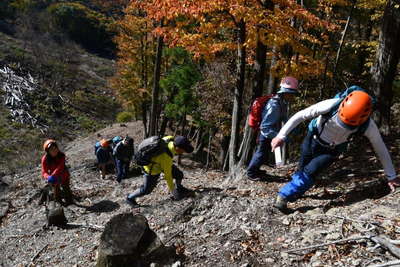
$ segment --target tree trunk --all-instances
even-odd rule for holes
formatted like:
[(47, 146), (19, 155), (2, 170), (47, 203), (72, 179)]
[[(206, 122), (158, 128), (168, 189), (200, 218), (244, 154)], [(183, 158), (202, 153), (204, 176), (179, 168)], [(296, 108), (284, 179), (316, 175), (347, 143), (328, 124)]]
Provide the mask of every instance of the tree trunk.
[(272, 50), (272, 56), (270, 64), (270, 68), (268, 81), (267, 90), (267, 94), (272, 94), (274, 92), (275, 82), (276, 78), (273, 76), (272, 69), (275, 66), (276, 62), (276, 57), (275, 55), (276, 49), (275, 45)]
[(371, 89), (376, 95), (378, 102), (374, 118), (380, 127), (383, 134), (388, 134), (390, 131), (390, 108), (392, 104), (393, 93), (392, 89), (393, 81), (395, 77), (400, 55), (400, 51), (399, 47), (400, 41), (400, 10), (397, 5), (400, 5), (400, 0), (389, 0), (385, 9), (379, 39), (379, 46), (377, 51), (376, 60), (371, 72), (372, 72)]
[(351, 9), (344, 29), (342, 33), (342, 35), (337, 52), (336, 58), (334, 66), (333, 73), (334, 77), (336, 74), (337, 66), (340, 59), (340, 57), (342, 49), (347, 32), (349, 27), (352, 16), (352, 14), (356, 4), (356, 1), (353, 1)]
[(238, 143), (239, 135), (239, 128), (241, 119), (242, 107), (242, 101), (244, 88), (246, 56), (246, 49), (244, 45), (246, 36), (246, 26), (243, 18), (238, 24), (238, 37), (237, 42), (238, 48), (237, 71), (236, 84), (234, 92), (234, 99), (232, 115), (231, 136), (229, 150), (229, 170), (232, 175), (234, 171), (237, 159), (236, 160), (236, 155)]
[(219, 161), (221, 168), (222, 171), (224, 171), (226, 170), (225, 165), (225, 160), (227, 157), (229, 146), (230, 137), (224, 135), (222, 138), (220, 145), (221, 148), (219, 156)]
[(145, 100), (143, 103), (142, 101), (142, 120), (144, 128), (144, 138), (147, 138), (149, 136), (147, 121), (147, 104)]
[(167, 126), (169, 119), (168, 117), (164, 116), (163, 117), (160, 127), (159, 134), (157, 135), (162, 136), (164, 136), (166, 131)]
[[(160, 78), (161, 72), (162, 54), (163, 44), (163, 38), (162, 36), (158, 36), (157, 41), (157, 49), (155, 62), (154, 73), (153, 84), (152, 97), (151, 116), (150, 118), (149, 133), (151, 136), (156, 135), (157, 131), (157, 126), (158, 104), (158, 97), (160, 88), (159, 85)], [(160, 26), (162, 26), (162, 22), (161, 21)]]
[[(262, 95), (263, 91), (263, 83), (265, 79), (266, 61), (267, 46), (263, 44), (260, 40), (258, 40), (256, 50), (256, 55), (254, 67), (255, 71), (254, 85), (252, 95), (252, 103), (254, 99)], [(238, 166), (242, 167), (247, 165), (250, 159), (251, 153), (254, 147), (255, 143), (255, 132), (248, 126), (247, 119), (246, 124), (240, 152), (240, 160)]]

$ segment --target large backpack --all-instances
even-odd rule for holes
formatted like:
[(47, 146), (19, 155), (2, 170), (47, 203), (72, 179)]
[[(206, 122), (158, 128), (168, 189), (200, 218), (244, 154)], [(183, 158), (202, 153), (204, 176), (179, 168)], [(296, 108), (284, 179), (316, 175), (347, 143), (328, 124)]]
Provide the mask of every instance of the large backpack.
[(160, 137), (158, 136), (152, 136), (143, 140), (139, 145), (137, 151), (134, 156), (134, 159), (137, 165), (141, 166), (145, 166), (150, 164), (152, 158), (161, 154), (165, 152), (171, 157), (174, 157), (168, 148), (168, 142), (172, 141), (173, 137), (170, 138), (166, 141)]
[(266, 95), (256, 98), (252, 104), (250, 108), (249, 116), (248, 121), (248, 125), (255, 130), (258, 130), (261, 123), (262, 117), (261, 119), (263, 109), (268, 100), (275, 96), (275, 94), (268, 94), (270, 95)]
[(122, 141), (123, 140), (121, 136), (115, 136), (112, 140), (112, 144), (113, 148), (117, 146), (116, 145)]
[[(319, 136), (322, 132), (327, 121), (336, 114), (337, 114), (339, 107), (341, 103), (351, 92), (356, 91), (362, 91), (368, 93), (366, 90), (358, 86), (351, 86), (345, 90), (336, 94), (333, 98), (335, 99), (339, 99), (341, 100), (337, 102), (337, 104), (332, 107), (328, 113), (322, 115), (322, 121), (321, 130), (322, 131), (318, 132), (317, 121), (318, 117), (311, 120), (309, 124), (308, 125), (308, 131), (313, 133)], [(367, 129), (370, 121), (370, 119), (368, 119), (368, 120), (358, 127), (357, 131), (350, 135), (349, 138), (350, 140), (352, 136), (357, 135), (363, 135)], [(344, 142), (346, 143), (341, 144), (341, 150), (345, 150), (348, 142)], [(370, 96), (372, 100), (373, 106), (376, 104), (376, 98), (370, 95)]]
[(98, 141), (97, 141), (94, 146), (94, 154), (96, 155), (98, 150), (101, 146), (100, 142)]

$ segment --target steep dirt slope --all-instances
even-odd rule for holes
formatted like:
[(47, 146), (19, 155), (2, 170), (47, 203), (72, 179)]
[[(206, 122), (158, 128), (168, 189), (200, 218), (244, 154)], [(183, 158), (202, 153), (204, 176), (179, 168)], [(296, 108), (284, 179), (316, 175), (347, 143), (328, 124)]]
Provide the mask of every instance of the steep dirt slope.
[[(370, 150), (356, 150), (330, 169), (313, 189), (291, 207), (294, 211), (286, 216), (271, 207), (278, 189), (288, 180), (288, 176), (295, 168), (294, 163), (279, 170), (267, 169), (273, 175), (268, 182), (250, 182), (243, 179), (227, 180), (226, 173), (215, 171), (205, 172), (187, 157), (183, 157), (181, 166), (185, 175), (184, 185), (195, 190), (193, 195), (178, 202), (170, 201), (165, 183), (162, 179), (153, 193), (140, 199), (141, 208), (132, 210), (124, 202), (126, 195), (142, 184), (142, 178), (138, 176), (126, 179), (119, 185), (113, 180), (100, 180), (97, 172), (91, 168), (94, 161), (93, 145), (98, 136), (112, 137), (117, 134), (134, 136), (136, 142), (142, 138), (141, 123), (135, 122), (123, 127), (114, 124), (89, 137), (77, 139), (64, 148), (72, 174), (72, 189), (78, 198), (77, 203), (64, 209), (70, 225), (63, 229), (55, 227), (45, 227), (45, 208), (37, 204), (39, 189), (45, 184), (40, 178), (39, 168), (14, 176), (3, 177), (1, 185), (7, 191), (2, 193), (0, 209), (6, 215), (2, 218), (0, 230), (0, 266), (27, 266), (31, 264), (38, 266), (94, 266), (96, 261), (96, 251), (101, 233), (101, 229), (112, 216), (124, 212), (139, 212), (146, 216), (152, 229), (169, 245), (174, 244), (182, 256), (181, 263), (186, 266), (363, 266), (395, 259), (391, 254), (380, 248), (371, 249), (376, 244), (368, 239), (362, 239), (290, 253), (287, 250), (368, 234), (386, 234), (392, 239), (400, 239), (399, 194), (388, 194), (379, 165)], [(399, 151), (399, 140), (394, 139), (389, 142), (391, 152)], [(399, 156), (395, 155), (395, 164), (399, 165)]]

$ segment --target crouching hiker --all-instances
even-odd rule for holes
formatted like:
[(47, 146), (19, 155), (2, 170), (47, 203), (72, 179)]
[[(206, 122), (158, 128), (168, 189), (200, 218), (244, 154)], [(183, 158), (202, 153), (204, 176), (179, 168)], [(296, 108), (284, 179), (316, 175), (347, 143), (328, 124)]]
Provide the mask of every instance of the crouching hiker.
[(183, 173), (173, 163), (173, 156), (193, 152), (193, 148), (188, 139), (183, 136), (176, 136), (174, 139), (171, 135), (163, 138), (155, 136), (146, 139), (139, 145), (138, 150), (135, 154), (135, 160), (138, 165), (143, 166), (144, 178), (144, 184), (134, 192), (127, 196), (127, 203), (132, 206), (137, 206), (136, 198), (146, 195), (151, 193), (157, 184), (161, 173), (163, 173), (173, 200), (180, 200), (183, 194), (190, 190), (182, 186)]
[(103, 139), (99, 141), (101, 142), (97, 142), (95, 146), (95, 152), (99, 170), (100, 168), (100, 173), (101, 179), (106, 179), (107, 169), (110, 166), (114, 167), (114, 163), (113, 154), (112, 156), (113, 151), (110, 145), (110, 141), (105, 139)]
[(124, 139), (116, 145), (113, 151), (113, 153), (115, 160), (117, 172), (117, 182), (120, 183), (122, 179), (125, 179), (129, 171), (129, 166), (134, 154), (134, 144), (133, 139), (127, 136)]
[(73, 203), (72, 193), (70, 189), (70, 174), (65, 164), (65, 154), (59, 150), (58, 146), (55, 140), (51, 139), (45, 141), (43, 145), (43, 149), (45, 153), (41, 159), (42, 173), (43, 178), (53, 187), (54, 197), (57, 202), (62, 203), (61, 198), (60, 186), (62, 187), (65, 197), (66, 204), (68, 205)]
[(282, 211), (287, 210), (287, 202), (294, 202), (309, 189), (312, 187), (317, 176), (334, 162), (345, 149), (350, 138), (362, 135), (366, 136), (372, 144), (374, 150), (383, 166), (391, 191), (394, 191), (396, 186), (400, 186), (400, 179), (396, 177), (396, 173), (391, 158), (379, 132), (378, 127), (370, 116), (373, 108), (373, 102), (371, 97), (361, 88), (357, 86), (352, 86), (342, 93), (335, 96), (335, 98), (322, 101), (294, 114), (271, 142), (271, 146), (272, 150), (284, 143), (285, 138), (299, 123), (308, 119), (316, 118), (310, 122), (307, 136), (304, 139), (301, 148), (301, 155), (297, 172), (292, 175), (292, 180), (280, 189), (274, 206)]

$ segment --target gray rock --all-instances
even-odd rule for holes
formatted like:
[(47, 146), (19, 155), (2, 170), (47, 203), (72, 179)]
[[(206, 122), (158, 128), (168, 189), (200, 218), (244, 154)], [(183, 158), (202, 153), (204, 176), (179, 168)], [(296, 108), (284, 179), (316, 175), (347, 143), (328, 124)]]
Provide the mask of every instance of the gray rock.
[(100, 239), (100, 245), (98, 250), (97, 267), (130, 266), (140, 266), (145, 264), (156, 263), (165, 263), (177, 257), (176, 256), (174, 249), (169, 247), (165, 247), (157, 236), (149, 227), (146, 218), (141, 215), (134, 215), (130, 213), (115, 215), (106, 225)]

